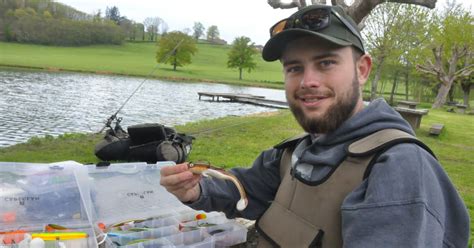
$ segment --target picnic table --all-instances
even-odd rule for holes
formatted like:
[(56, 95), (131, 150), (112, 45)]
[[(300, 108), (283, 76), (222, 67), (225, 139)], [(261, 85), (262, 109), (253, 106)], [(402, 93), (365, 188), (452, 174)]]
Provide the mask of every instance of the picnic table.
[(403, 101), (398, 101), (398, 102), (397, 106), (403, 108), (416, 109), (416, 107), (419, 103), (420, 102), (409, 101), (401, 100)]
[(413, 109), (401, 107), (395, 107), (394, 109), (401, 114), (402, 117), (409, 122), (409, 123), (414, 130), (420, 127), (421, 120), (424, 115), (428, 114), (428, 110), (426, 109)]

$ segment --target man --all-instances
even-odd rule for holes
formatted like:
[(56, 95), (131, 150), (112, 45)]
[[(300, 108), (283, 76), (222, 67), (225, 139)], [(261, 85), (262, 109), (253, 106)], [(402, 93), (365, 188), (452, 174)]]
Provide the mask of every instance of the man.
[(338, 7), (320, 6), (314, 5), (300, 10), (288, 18), (277, 23), (271, 29), (271, 38), (264, 47), (263, 58), (268, 61), (280, 60), (284, 70), (286, 97), (292, 112), (301, 126), (308, 134), (288, 140), (260, 154), (251, 168), (235, 168), (230, 171), (240, 180), (248, 195), (248, 207), (242, 211), (236, 210), (235, 205), (239, 199), (239, 193), (234, 185), (226, 181), (202, 178), (191, 173), (186, 163), (162, 169), (161, 184), (191, 207), (208, 211), (223, 211), (230, 217), (242, 217), (257, 220), (256, 226), (262, 237), (258, 246), (309, 247), (467, 247), (469, 232), (469, 219), (466, 208), (451, 182), (430, 150), (412, 136), (414, 132), (408, 123), (381, 98), (364, 107), (361, 95), (361, 90), (369, 75), (372, 65), (370, 56), (366, 54), (357, 25)]

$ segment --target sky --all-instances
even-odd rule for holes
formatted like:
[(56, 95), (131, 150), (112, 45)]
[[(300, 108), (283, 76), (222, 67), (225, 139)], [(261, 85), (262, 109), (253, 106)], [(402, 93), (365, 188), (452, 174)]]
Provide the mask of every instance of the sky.
[[(97, 13), (99, 8), (104, 15), (106, 7), (117, 6), (121, 16), (125, 16), (129, 19), (142, 23), (146, 17), (159, 17), (167, 23), (169, 28), (168, 31), (182, 31), (187, 28), (192, 31), (195, 22), (201, 22), (206, 29), (213, 24), (217, 26), (220, 34), (220, 38), (226, 40), (229, 44), (237, 37), (244, 36), (248, 37), (258, 45), (264, 45), (269, 37), (269, 29), (274, 23), (291, 15), (297, 9), (274, 9), (268, 4), (266, 0), (57, 0), (57, 1), (68, 5), (76, 9), (89, 14)], [(457, 2), (472, 10), (472, 0), (457, 0)], [(437, 4), (437, 8), (444, 6), (445, 0), (438, 0)], [(291, 0), (283, 0), (283, 2), (288, 2)]]

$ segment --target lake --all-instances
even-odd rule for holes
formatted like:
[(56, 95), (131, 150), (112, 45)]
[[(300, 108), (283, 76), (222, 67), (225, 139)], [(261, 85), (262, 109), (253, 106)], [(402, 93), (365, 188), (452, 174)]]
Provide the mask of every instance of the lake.
[(284, 91), (280, 90), (226, 85), (222, 84), (169, 82), (160, 80), (118, 76), (55, 72), (37, 72), (6, 70), (0, 70), (0, 148), (26, 141), (34, 136), (55, 135), (77, 132), (98, 132), (104, 125), (105, 121), (121, 107), (139, 85), (144, 82), (142, 86), (117, 115), (123, 118), (122, 124), (124, 128), (131, 125), (143, 123), (158, 123), (170, 126), (174, 126), (205, 119), (210, 119), (233, 115), (238, 116), (264, 112), (277, 111), (272, 108), (239, 103), (199, 101), (197, 92), (235, 93), (259, 95), (264, 96), (268, 99), (285, 101)]

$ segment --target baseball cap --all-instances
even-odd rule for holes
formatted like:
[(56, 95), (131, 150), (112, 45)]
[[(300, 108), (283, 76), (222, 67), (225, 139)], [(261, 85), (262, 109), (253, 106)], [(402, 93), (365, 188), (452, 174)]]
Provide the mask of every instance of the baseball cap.
[(320, 38), (325, 41), (341, 46), (353, 46), (365, 54), (365, 50), (360, 32), (356, 24), (345, 12), (340, 6), (312, 5), (301, 9), (296, 12), (289, 17), (278, 22), (270, 28), (270, 38), (264, 46), (262, 54), (263, 59), (267, 61), (274, 61), (280, 59), (287, 44), (291, 41), (304, 36), (315, 36)]

